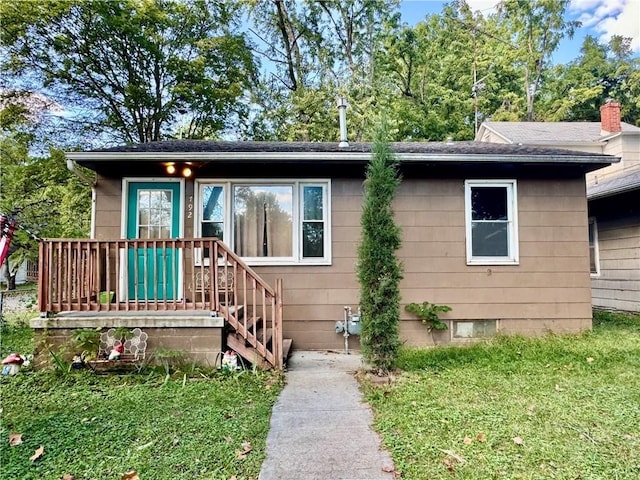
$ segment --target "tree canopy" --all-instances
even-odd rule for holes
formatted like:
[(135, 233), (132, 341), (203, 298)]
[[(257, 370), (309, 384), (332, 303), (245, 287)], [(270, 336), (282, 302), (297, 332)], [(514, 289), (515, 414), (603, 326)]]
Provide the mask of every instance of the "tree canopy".
[(178, 132), (190, 138), (218, 135), (221, 131), (242, 122), (248, 108), (244, 99), (255, 72), (253, 58), (243, 35), (236, 32), (238, 17), (236, 2), (209, 2), (202, 0), (118, 0), (50, 0), (45, 2), (8, 0), (1, 3), (2, 26), (0, 30), (0, 42), (7, 52), (7, 60), (2, 66), (9, 75), (7, 82), (17, 80), (27, 88), (44, 92), (62, 104), (85, 125), (113, 135), (116, 141), (136, 143), (160, 140)]
[(73, 127), (77, 146), (89, 139), (100, 144), (147, 142), (169, 138), (216, 138), (320, 141), (337, 139), (338, 119), (334, 100), (341, 95), (349, 101), (349, 139), (371, 141), (375, 115), (384, 110), (390, 124), (389, 141), (471, 139), (482, 120), (593, 120), (606, 97), (621, 102), (624, 121), (638, 124), (640, 104), (638, 56), (632, 54), (628, 37), (614, 37), (606, 44), (588, 36), (575, 60), (561, 66), (550, 62), (562, 39), (573, 35), (581, 24), (566, 19), (569, 0), (503, 0), (492, 14), (473, 13), (465, 0), (451, 0), (439, 14), (431, 14), (411, 25), (400, 22), (399, 0), (347, 0), (339, 2), (302, 2), (291, 0), (247, 0), (211, 2), (203, 0), (51, 0), (46, 2), (6, 0), (0, 4), (0, 46), (5, 54), (2, 67), (6, 74), (0, 87), (44, 95), (61, 108), (45, 137), (55, 145), (61, 138), (52, 134)]
[(623, 121), (640, 125), (640, 59), (630, 49), (630, 38), (615, 36), (606, 43), (587, 35), (575, 59), (563, 65), (550, 64), (560, 42), (581, 27), (578, 22), (566, 20), (568, 0), (503, 0), (493, 14), (473, 13), (465, 0), (451, 0), (439, 14), (431, 14), (411, 25), (400, 22), (399, 0), (346, 0), (338, 2), (303, 2), (291, 0), (206, 1), (202, 0), (59, 0), (37, 1), (5, 0), (0, 3), (0, 42), (3, 76), (0, 80), (0, 115), (2, 158), (2, 194), (0, 206), (5, 214), (18, 208), (39, 235), (87, 234), (88, 188), (66, 171), (59, 150), (154, 141), (171, 138), (337, 141), (339, 128), (335, 100), (338, 95), (349, 101), (348, 134), (351, 141), (371, 141), (380, 112), (388, 119), (387, 141), (473, 139), (478, 124), (486, 119), (502, 120), (597, 121), (601, 104), (611, 98), (621, 103)]

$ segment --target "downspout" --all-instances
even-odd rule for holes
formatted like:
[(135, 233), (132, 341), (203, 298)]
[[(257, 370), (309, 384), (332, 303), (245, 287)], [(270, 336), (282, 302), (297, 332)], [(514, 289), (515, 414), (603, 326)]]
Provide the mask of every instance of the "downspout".
[(95, 187), (97, 184), (97, 175), (93, 179), (87, 176), (85, 173), (78, 169), (76, 169), (76, 162), (70, 159), (67, 159), (67, 167), (70, 172), (77, 176), (80, 180), (86, 184), (91, 187), (91, 192), (92, 196), (91, 203), (91, 215), (90, 234), (90, 238), (95, 238), (96, 195)]
[(74, 174), (83, 181), (83, 182), (92, 187), (95, 187), (97, 183), (97, 176), (94, 180), (90, 178), (81, 171), (76, 169), (76, 162), (70, 159), (67, 159), (67, 166), (68, 170)]

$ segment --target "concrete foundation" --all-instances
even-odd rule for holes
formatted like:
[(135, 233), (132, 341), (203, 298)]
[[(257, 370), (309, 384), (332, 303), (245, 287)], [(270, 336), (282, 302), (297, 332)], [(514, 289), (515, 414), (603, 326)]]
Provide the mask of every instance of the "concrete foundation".
[[(182, 361), (193, 362), (202, 366), (213, 367), (220, 363), (223, 346), (223, 336), (224, 318), (205, 315), (198, 315), (191, 312), (153, 312), (153, 314), (133, 312), (104, 313), (80, 312), (68, 312), (52, 318), (35, 318), (30, 322), (35, 331), (37, 348), (35, 354), (47, 352), (47, 347), (58, 349), (64, 345), (68, 345), (73, 335), (74, 330), (86, 328), (100, 328), (104, 329), (122, 327), (130, 328), (140, 328), (149, 335), (145, 359), (153, 361), (153, 349), (164, 348), (188, 352)], [(69, 350), (69, 355), (75, 353)]]

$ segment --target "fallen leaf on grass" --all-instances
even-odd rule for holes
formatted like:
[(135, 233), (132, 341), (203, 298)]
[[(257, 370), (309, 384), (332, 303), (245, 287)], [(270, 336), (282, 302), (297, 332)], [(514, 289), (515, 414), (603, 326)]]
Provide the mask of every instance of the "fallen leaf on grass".
[(225, 439), (226, 443), (232, 443), (233, 439), (232, 437), (228, 436), (226, 436)]
[(563, 390), (561, 388), (557, 383), (555, 386), (555, 390), (559, 392)]
[(8, 439), (9, 437), (9, 442), (10, 446), (16, 446), (22, 443), (22, 434), (20, 433), (10, 433)]
[(457, 462), (463, 464), (465, 463), (465, 459), (451, 450), (447, 450), (439, 449), (439, 450), (447, 455)]
[(469, 436), (465, 436), (464, 440), (463, 441), (464, 444), (467, 445), (471, 444), (474, 441)]
[(73, 480), (75, 479), (74, 475), (68, 473), (63, 475), (62, 480)]
[(155, 443), (152, 441), (142, 445), (141, 445), (137, 447), (136, 446), (136, 450), (141, 451), (139, 450), (143, 450), (153, 445)]
[(587, 363), (591, 363), (594, 362), (595, 359), (592, 357), (587, 357), (586, 359)]
[(443, 461), (443, 462), (447, 468), (451, 473), (455, 473), (455, 469), (452, 461), (448, 458), (444, 458)]
[(172, 444), (174, 447), (178, 445), (180, 441), (179, 438), (174, 438)]
[(31, 461), (34, 462), (40, 458), (41, 458), (44, 452), (44, 446), (41, 445), (30, 458)]
[(133, 470), (126, 473), (121, 476), (121, 480), (139, 480), (139, 477), (136, 470)]
[(524, 443), (523, 439), (521, 437), (515, 436), (517, 437), (513, 437), (512, 440), (515, 444), (519, 445), (523, 445)]
[(228, 480), (237, 480), (237, 476), (236, 475), (232, 475)]
[(476, 440), (479, 442), (483, 443), (487, 440), (485, 435), (483, 432), (479, 432), (476, 438)]
[(242, 448), (243, 449), (236, 452), (237, 458), (238, 459), (245, 459), (247, 454), (252, 451), (252, 447), (250, 443), (251, 442), (244, 442), (241, 444)]

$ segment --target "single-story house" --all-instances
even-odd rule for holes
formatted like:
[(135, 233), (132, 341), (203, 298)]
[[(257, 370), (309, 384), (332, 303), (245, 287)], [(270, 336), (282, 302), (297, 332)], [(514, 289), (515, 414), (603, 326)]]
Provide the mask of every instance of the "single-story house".
[[(212, 363), (228, 347), (250, 360), (259, 359), (279, 367), (290, 339), (298, 349), (343, 349), (345, 342), (335, 323), (344, 320), (346, 306), (356, 313), (360, 295), (356, 271), (364, 179), (372, 144), (256, 142), (223, 142), (175, 140), (66, 154), (71, 168), (78, 164), (95, 172), (91, 239), (47, 240), (41, 243), (39, 302), (43, 316), (31, 324), (52, 334), (82, 327), (138, 326), (149, 333), (149, 348), (160, 345), (189, 351), (195, 360)], [(591, 327), (591, 303), (585, 174), (615, 162), (617, 158), (597, 153), (474, 142), (392, 143), (400, 164), (402, 181), (393, 204), (396, 221), (402, 230), (402, 246), (398, 253), (405, 269), (401, 286), (402, 304), (427, 301), (453, 308), (443, 318), (451, 328), (432, 335), (419, 320), (401, 309), (401, 339), (408, 345), (465, 342), (499, 332), (527, 334), (580, 331)], [(358, 348), (357, 334), (350, 336), (350, 348)]]
[(619, 102), (609, 102), (601, 107), (601, 122), (484, 122), (478, 130), (476, 141), (550, 148), (560, 148), (578, 151), (608, 154), (619, 157), (621, 161), (588, 173), (586, 177), (586, 192), (588, 200), (589, 224), (590, 265), (593, 307), (634, 312), (640, 312), (640, 128), (621, 121)]

